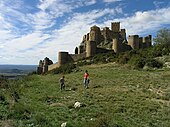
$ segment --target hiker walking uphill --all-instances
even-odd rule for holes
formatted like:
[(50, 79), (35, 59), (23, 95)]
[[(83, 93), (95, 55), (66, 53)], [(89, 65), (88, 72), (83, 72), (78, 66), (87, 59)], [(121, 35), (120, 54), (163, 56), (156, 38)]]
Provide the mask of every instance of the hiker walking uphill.
[(65, 91), (65, 82), (64, 78), (66, 77), (62, 76), (59, 81), (60, 83), (60, 89), (63, 90), (64, 89)]
[(84, 74), (84, 86), (87, 90), (88, 87), (89, 81), (89, 75), (87, 69)]

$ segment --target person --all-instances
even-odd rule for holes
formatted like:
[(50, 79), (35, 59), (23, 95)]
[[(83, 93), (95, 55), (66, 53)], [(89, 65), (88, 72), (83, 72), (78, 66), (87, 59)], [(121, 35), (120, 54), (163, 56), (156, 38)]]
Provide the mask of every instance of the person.
[(65, 82), (64, 78), (66, 77), (62, 76), (59, 81), (60, 83), (60, 88), (61, 90), (65, 90)]
[(88, 87), (89, 81), (89, 75), (87, 69), (84, 74), (84, 86), (87, 90)]

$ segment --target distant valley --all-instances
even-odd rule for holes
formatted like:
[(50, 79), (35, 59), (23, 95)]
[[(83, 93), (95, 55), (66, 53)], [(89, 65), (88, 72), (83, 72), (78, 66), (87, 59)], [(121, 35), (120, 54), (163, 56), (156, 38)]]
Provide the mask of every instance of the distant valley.
[(35, 71), (36, 71), (36, 69), (37, 65), (0, 65), (0, 75), (7, 76), (8, 77), (12, 77), (22, 75), (27, 75), (27, 74), (32, 72)]

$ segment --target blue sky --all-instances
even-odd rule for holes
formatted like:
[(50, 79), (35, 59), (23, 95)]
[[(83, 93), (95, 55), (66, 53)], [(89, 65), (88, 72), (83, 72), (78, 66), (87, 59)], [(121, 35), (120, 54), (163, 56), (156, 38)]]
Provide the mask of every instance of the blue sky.
[(39, 60), (47, 56), (55, 62), (57, 62), (58, 51), (67, 51), (73, 54), (75, 47), (79, 45), (82, 40), (84, 34), (88, 33), (91, 26), (96, 25), (102, 28), (107, 26), (110, 27), (111, 22), (117, 21), (121, 21), (121, 28), (125, 28), (127, 32), (127, 35), (132, 34), (137, 34), (143, 36), (150, 34), (155, 36), (157, 31), (162, 28), (170, 28), (170, 0), (0, 0), (0, 64), (38, 64)]

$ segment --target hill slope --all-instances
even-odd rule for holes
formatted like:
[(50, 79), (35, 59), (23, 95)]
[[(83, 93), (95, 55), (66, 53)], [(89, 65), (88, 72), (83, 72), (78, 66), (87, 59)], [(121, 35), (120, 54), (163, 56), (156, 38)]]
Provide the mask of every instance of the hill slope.
[[(142, 71), (128, 69), (128, 67), (120, 67), (112, 63), (108, 64), (100, 64), (81, 67), (78, 72), (74, 72), (70, 74), (65, 75), (66, 81), (66, 91), (60, 91), (60, 89), (58, 81), (61, 75), (35, 75), (29, 76), (24, 79), (8, 83), (9, 87), (1, 84), (0, 117), (2, 126), (7, 124), (12, 126), (21, 127), (59, 127), (63, 122), (67, 122), (67, 127), (169, 127), (170, 123), (170, 70), (164, 70)], [(86, 69), (89, 71), (90, 77), (89, 89), (85, 90), (83, 86), (83, 74)], [(73, 106), (76, 101), (82, 102), (84, 106), (76, 110)]]

